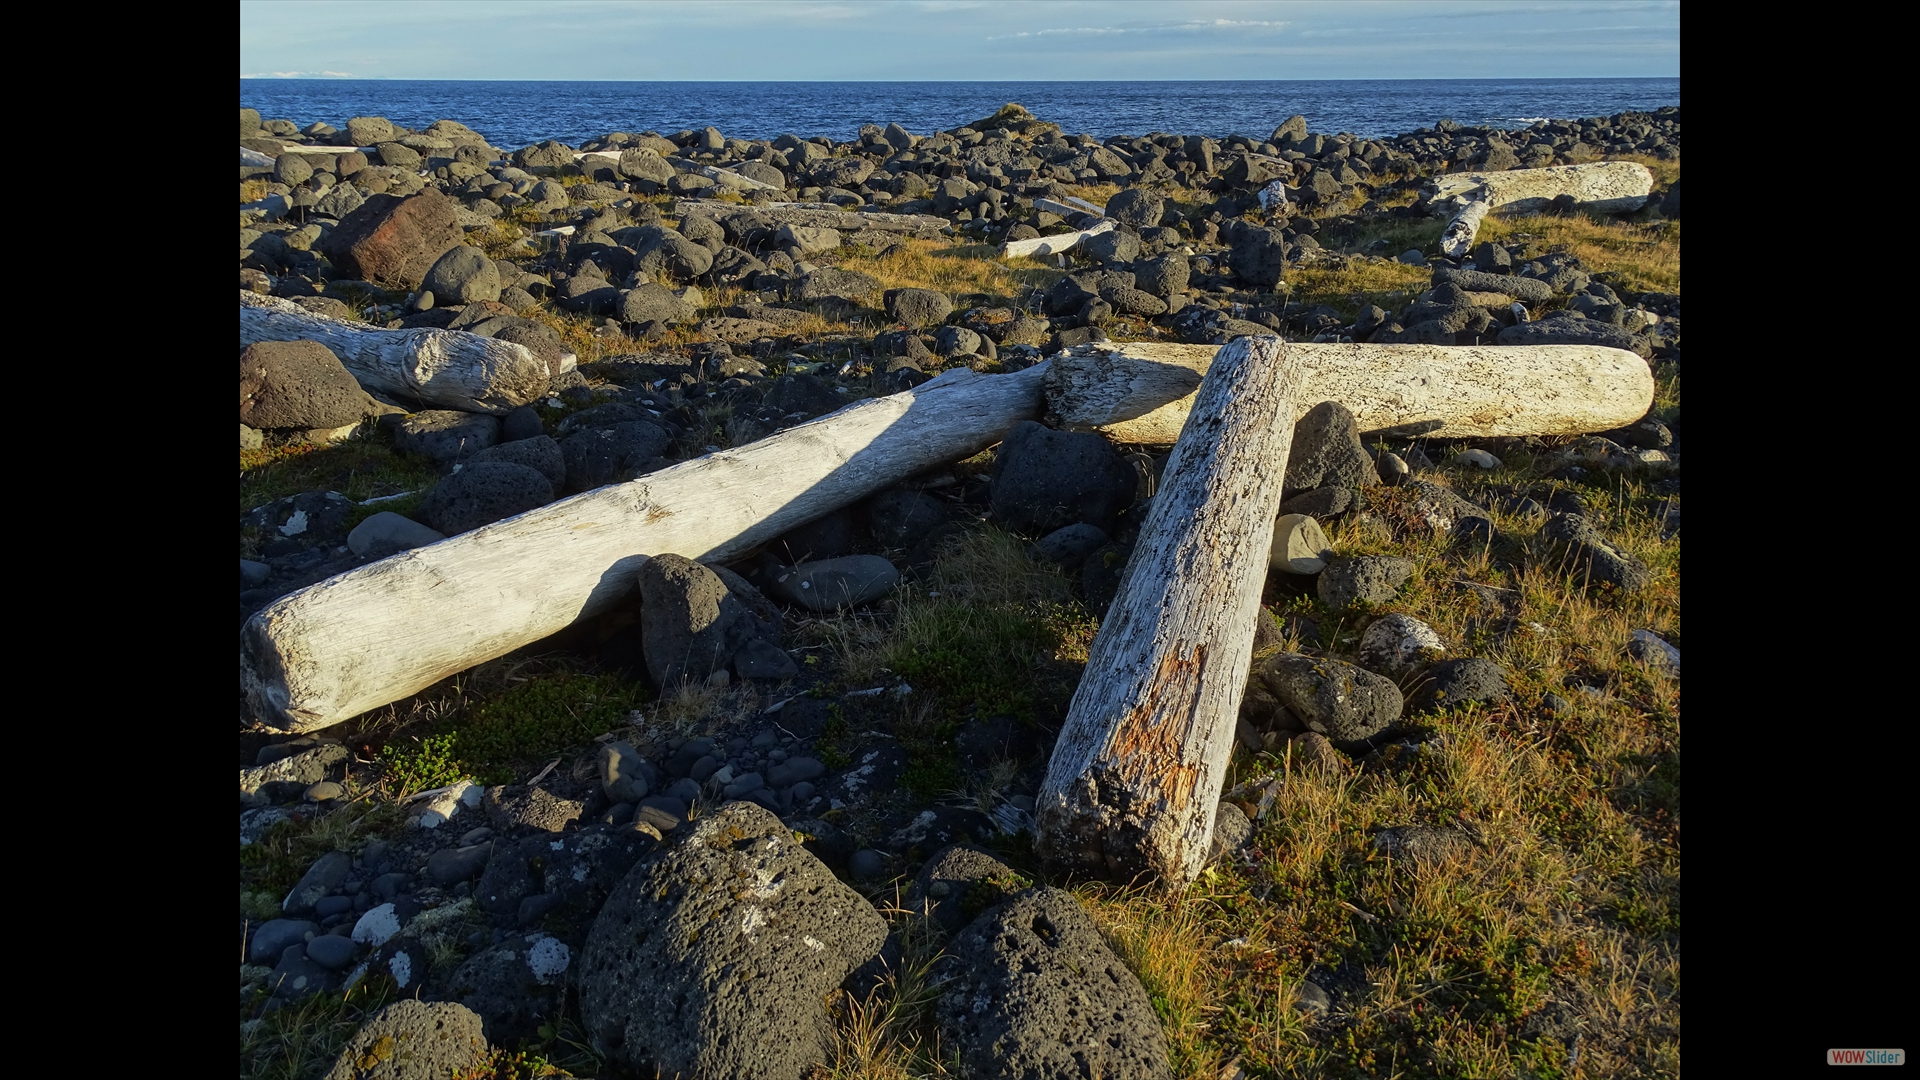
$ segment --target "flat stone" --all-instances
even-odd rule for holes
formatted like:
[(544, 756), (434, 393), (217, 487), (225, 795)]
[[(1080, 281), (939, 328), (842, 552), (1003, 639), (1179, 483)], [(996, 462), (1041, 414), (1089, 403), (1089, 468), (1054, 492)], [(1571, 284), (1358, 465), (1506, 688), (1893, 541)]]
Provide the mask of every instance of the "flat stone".
[(1304, 514), (1286, 514), (1276, 520), (1270, 556), (1270, 569), (1297, 575), (1319, 574), (1333, 557), (1332, 545), (1316, 520)]

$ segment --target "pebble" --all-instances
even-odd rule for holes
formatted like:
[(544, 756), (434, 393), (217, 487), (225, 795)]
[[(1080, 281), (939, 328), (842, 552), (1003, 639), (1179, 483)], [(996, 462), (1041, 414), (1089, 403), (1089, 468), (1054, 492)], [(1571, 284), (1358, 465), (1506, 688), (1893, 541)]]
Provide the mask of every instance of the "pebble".
[(250, 963), (273, 963), (289, 946), (301, 943), (320, 934), (322, 929), (318, 924), (307, 920), (275, 919), (262, 924), (254, 930), (248, 944), (248, 958)]
[(309, 786), (302, 797), (308, 802), (325, 802), (341, 798), (346, 795), (346, 790), (341, 784), (331, 781), (322, 781)]

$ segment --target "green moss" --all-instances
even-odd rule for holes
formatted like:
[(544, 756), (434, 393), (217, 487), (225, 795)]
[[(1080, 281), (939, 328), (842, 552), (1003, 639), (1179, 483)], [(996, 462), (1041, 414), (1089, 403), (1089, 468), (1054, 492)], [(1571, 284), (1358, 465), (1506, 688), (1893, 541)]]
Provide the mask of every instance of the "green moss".
[[(333, 490), (357, 502), (374, 497), (424, 489), (438, 480), (438, 470), (424, 458), (401, 454), (382, 441), (358, 435), (342, 443), (327, 447), (295, 446), (240, 451), (240, 513), (274, 500), (307, 491)], [(391, 508), (391, 504), (376, 504), (368, 513)]]
[(1034, 886), (1031, 879), (1013, 872), (1005, 872), (974, 881), (962, 898), (961, 908), (969, 919), (976, 917), (985, 910), (1002, 902), (1016, 893)]
[(622, 724), (628, 712), (645, 701), (644, 690), (608, 675), (562, 672), (530, 678), (491, 698), (475, 703), (412, 744), (382, 749), (389, 785), (408, 791), (442, 786), (465, 776), (487, 785), (510, 783), (518, 770), (538, 759), (589, 740)]

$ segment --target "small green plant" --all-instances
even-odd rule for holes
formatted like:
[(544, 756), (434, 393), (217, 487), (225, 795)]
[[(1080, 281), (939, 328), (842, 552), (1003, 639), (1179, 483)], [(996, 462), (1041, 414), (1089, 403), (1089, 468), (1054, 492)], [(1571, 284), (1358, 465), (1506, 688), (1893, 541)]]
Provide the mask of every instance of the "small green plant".
[(447, 733), (422, 739), (413, 747), (390, 744), (382, 749), (381, 756), (386, 776), (395, 798), (403, 798), (415, 792), (450, 785), (465, 777), (466, 771), (455, 758), (455, 734)]

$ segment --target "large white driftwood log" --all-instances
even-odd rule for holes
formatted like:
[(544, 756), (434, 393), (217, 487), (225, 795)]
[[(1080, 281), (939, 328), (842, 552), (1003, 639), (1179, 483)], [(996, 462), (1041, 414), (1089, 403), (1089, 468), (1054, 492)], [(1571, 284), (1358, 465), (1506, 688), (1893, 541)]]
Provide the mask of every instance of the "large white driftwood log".
[(1484, 201), (1493, 209), (1508, 208), (1521, 213), (1545, 210), (1557, 196), (1570, 195), (1578, 209), (1600, 213), (1627, 213), (1643, 208), (1652, 190), (1653, 176), (1645, 166), (1634, 162), (1609, 161), (1575, 165), (1505, 171), (1440, 174), (1427, 181), (1422, 190), (1435, 216), (1449, 217), (1459, 212), (1471, 201)]
[(999, 441), (1015, 424), (1037, 416), (1044, 363), (1015, 374), (983, 377), (960, 367), (905, 393), (867, 400), (744, 447), (711, 455), (564, 500), (355, 570), (282, 597), (252, 617), (242, 630), (241, 682), (255, 715), (267, 724), (295, 731), (317, 730), (412, 694), (442, 679), (560, 631), (576, 621), (607, 610), (630, 594), (646, 557), (664, 552), (718, 562), (933, 466), (963, 459)]
[(473, 412), (502, 414), (545, 395), (552, 376), (548, 364), (524, 346), (464, 332), (433, 329), (390, 330), (314, 315), (290, 301), (240, 291), (240, 347), (263, 341), (313, 340), (329, 348), (362, 386), (375, 394), (413, 399), (427, 404)]
[(1114, 230), (1118, 225), (1108, 218), (1087, 229), (1071, 233), (1006, 242), (1002, 250), (1002, 257), (1009, 258), (1025, 256), (1036, 257), (1064, 252), (1091, 238)]
[(1481, 222), (1492, 206), (1482, 199), (1475, 198), (1467, 203), (1452, 219), (1443, 231), (1440, 241), (1441, 253), (1451, 258), (1463, 258), (1471, 249)]
[(1256, 619), (1298, 404), (1318, 396), (1308, 371), (1288, 358), (1291, 350), (1276, 337), (1243, 337), (1222, 348), (1201, 385), (1191, 417), (1175, 446), (1117, 595), (1094, 641), (1036, 802), (1035, 851), (1058, 868), (1176, 888), (1192, 880), (1205, 864), (1241, 698), (1250, 666)]
[[(1651, 404), (1655, 387), (1647, 362), (1629, 351), (1593, 346), (1455, 347), (1451, 346), (1305, 343), (1288, 345), (1290, 361), (1302, 371), (1309, 398), (1294, 403), (1301, 414), (1321, 401), (1337, 400), (1355, 413), (1361, 431), (1415, 430), (1441, 438), (1574, 434), (1611, 430), (1641, 419)], [(1047, 390), (1049, 416), (1061, 427), (1102, 433), (1120, 443), (1170, 445), (1179, 437), (1199, 386), (1220, 347), (1203, 345), (1101, 343), (1076, 347), (1051, 361)]]

